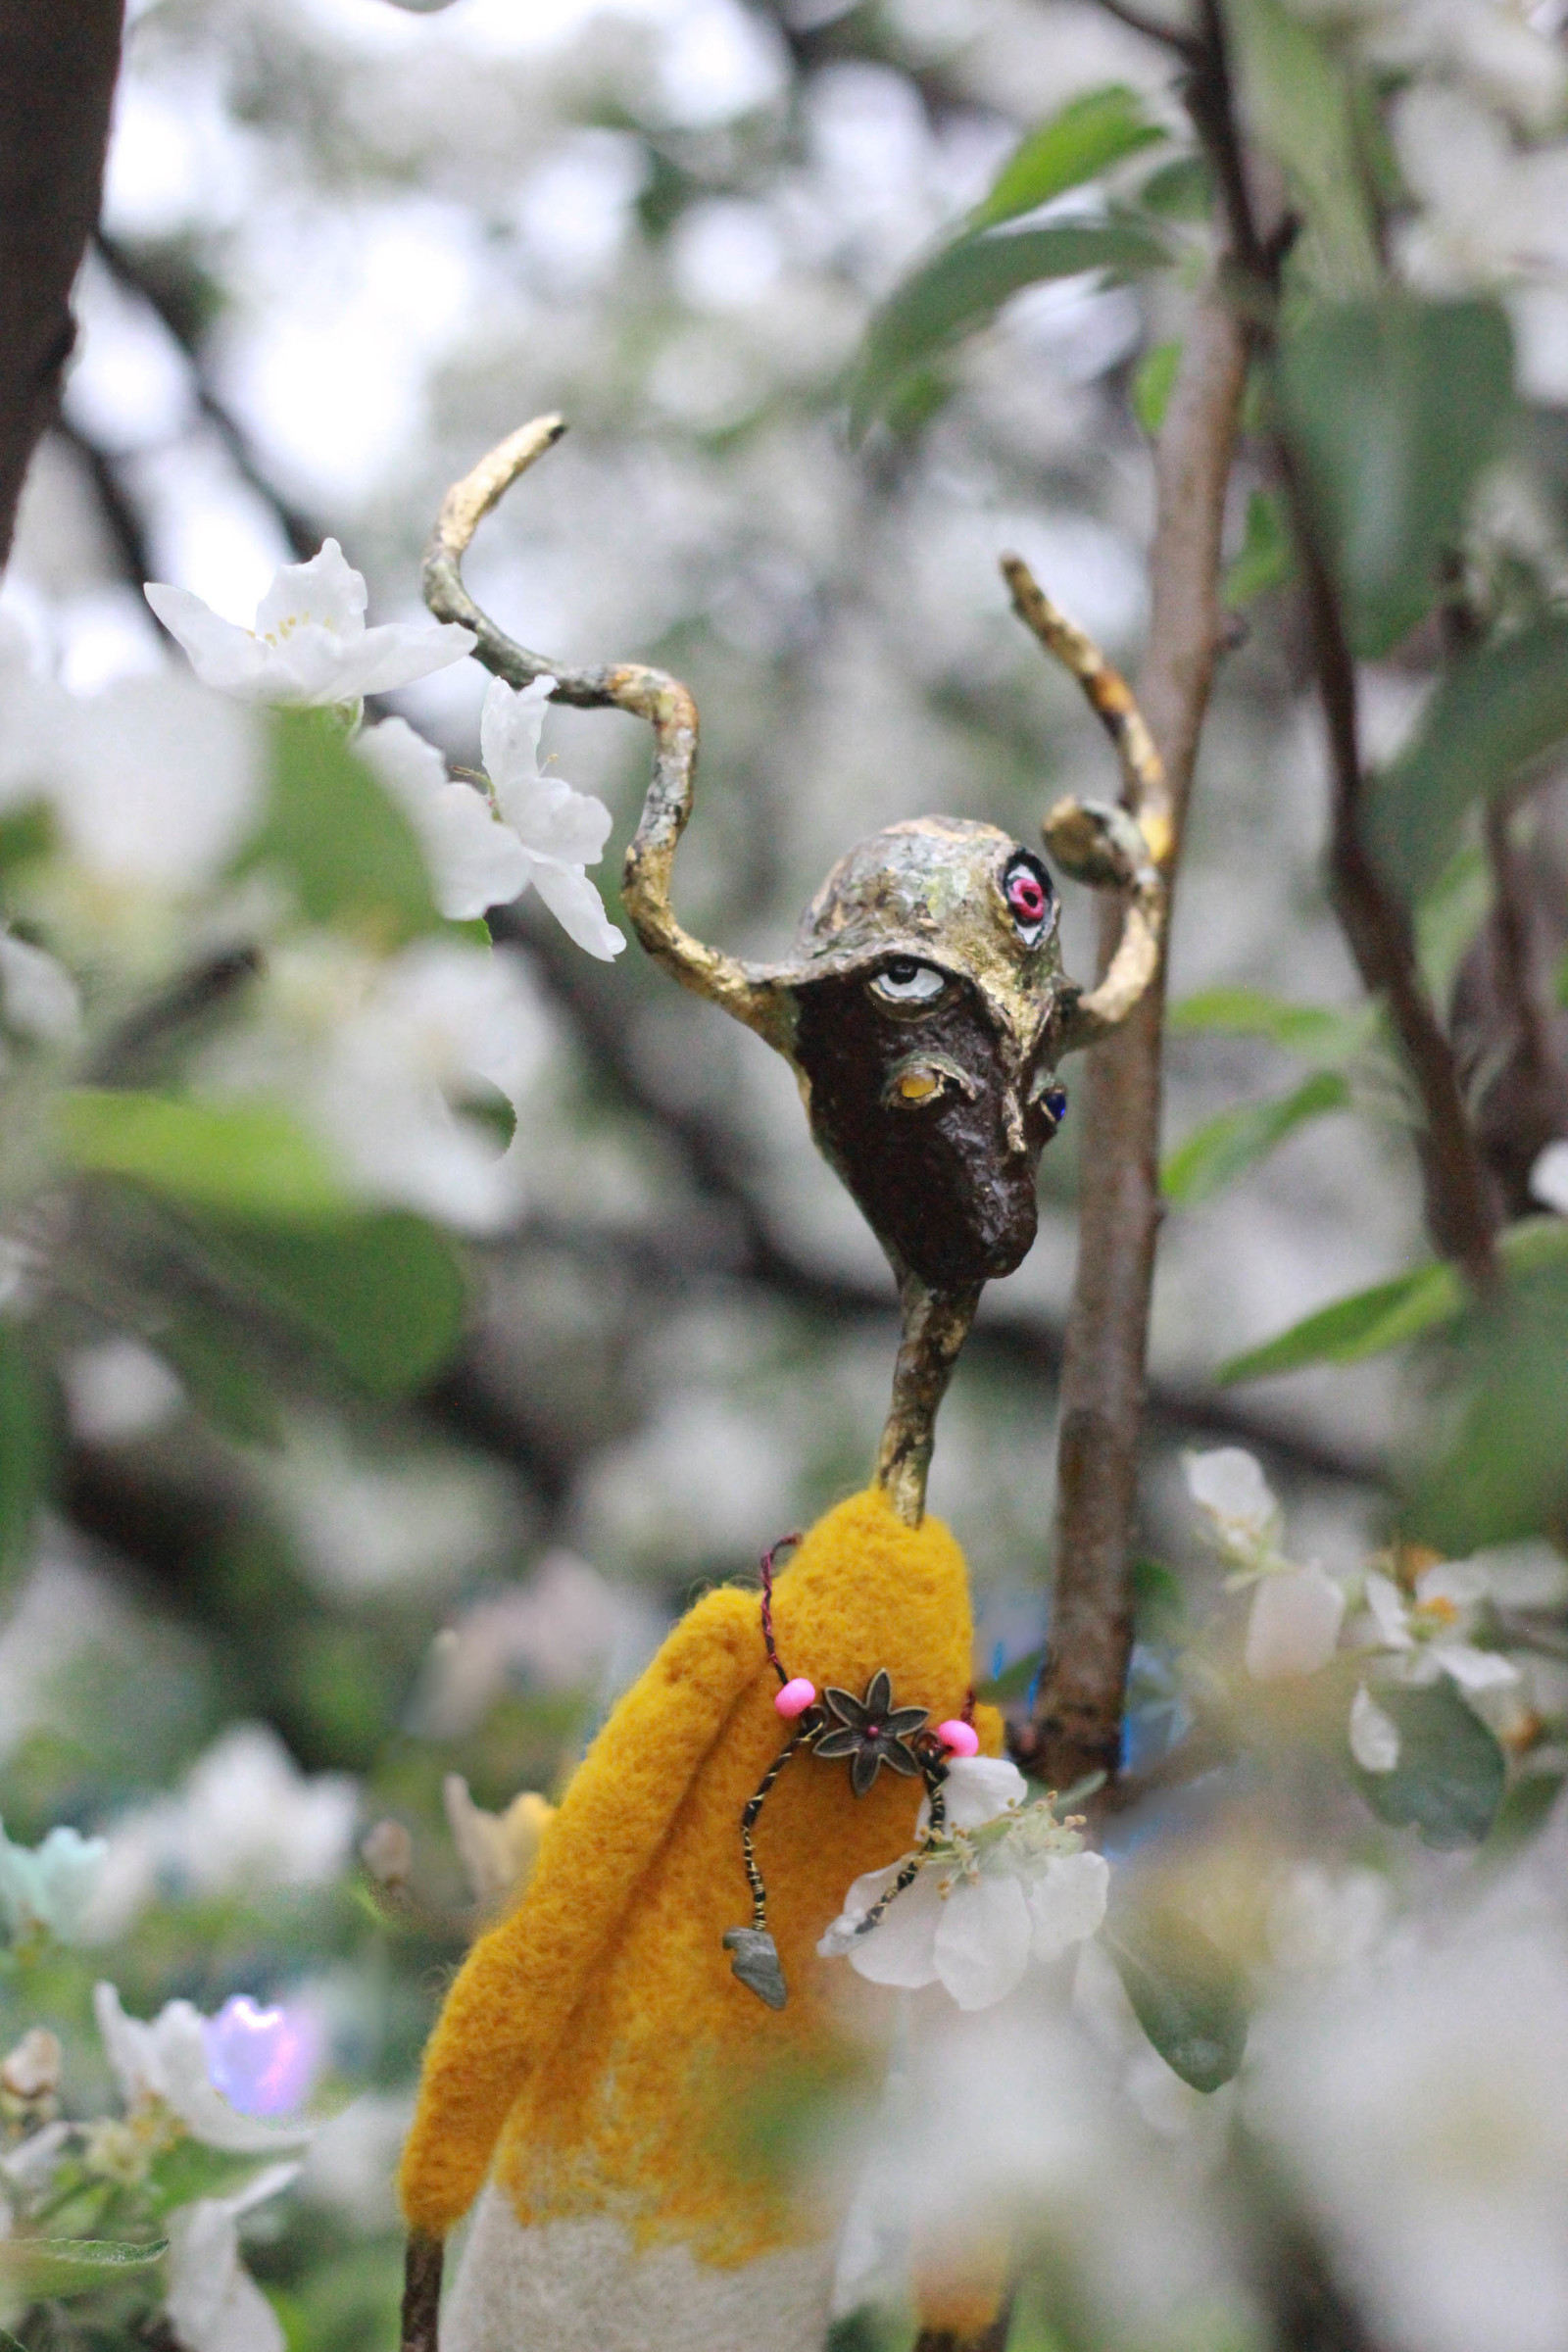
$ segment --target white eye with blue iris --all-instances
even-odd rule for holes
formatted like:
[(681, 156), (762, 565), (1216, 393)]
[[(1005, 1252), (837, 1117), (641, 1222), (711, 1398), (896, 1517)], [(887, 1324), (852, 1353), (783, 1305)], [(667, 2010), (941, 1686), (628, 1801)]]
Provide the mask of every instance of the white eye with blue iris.
[(926, 1005), (934, 1003), (946, 991), (946, 976), (936, 968), (909, 957), (901, 957), (893, 960), (871, 979), (869, 984), (872, 995), (887, 1004), (902, 1006)]

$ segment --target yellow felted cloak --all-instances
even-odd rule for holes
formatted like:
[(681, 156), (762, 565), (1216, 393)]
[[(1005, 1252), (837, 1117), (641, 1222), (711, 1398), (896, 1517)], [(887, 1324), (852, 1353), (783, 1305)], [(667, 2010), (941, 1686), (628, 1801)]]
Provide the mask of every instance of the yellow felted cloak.
[[(776, 2013), (734, 1978), (722, 1936), (752, 1916), (739, 1834), (740, 1812), (784, 1741), (756, 1592), (722, 1588), (697, 1603), (609, 1718), (545, 1835), (536, 1872), (518, 1908), (475, 1944), (451, 1992), (430, 2043), (399, 2187), (411, 2230), (441, 2238), (463, 2218), (485, 2182), (509, 2210), (477, 2230), (466, 2268), (501, 2234), (509, 2250), (489, 2256), (515, 2283), (459, 2282), (466, 2316), (457, 2344), (555, 2352), (555, 2344), (622, 2337), (658, 2352), (679, 2340), (730, 2352), (726, 2322), (711, 2315), (691, 2332), (657, 2316), (672, 2276), (726, 2273), (784, 2279), (789, 2250), (822, 2243), (831, 2222), (802, 2207), (747, 2139), (781, 2094), (848, 2059), (831, 2012), (849, 1972), (814, 1951), (854, 1879), (910, 1847), (922, 1788), (884, 1769), (864, 1798), (853, 1796), (847, 1765), (799, 1755), (778, 1780), (757, 1826), (757, 1850), (790, 1998)], [(962, 1712), (970, 1687), (971, 1620), (963, 1554), (942, 1524), (904, 1525), (878, 1489), (842, 1502), (813, 1528), (774, 1588), (777, 1648), (788, 1673), (858, 1693), (885, 1667), (898, 1704), (925, 1706), (932, 1725)], [(612, 2236), (632, 2282), (623, 2320), (583, 2316)], [(734, 2346), (805, 2339), (769, 2328), (765, 2308), (734, 2324)], [(528, 2263), (552, 2246), (563, 2263), (541, 2287)], [(527, 2293), (529, 2307), (509, 2324), (497, 2296)], [(995, 1753), (1001, 1723), (983, 1709), (982, 1743)], [(650, 2287), (637, 2301), (639, 2262)]]

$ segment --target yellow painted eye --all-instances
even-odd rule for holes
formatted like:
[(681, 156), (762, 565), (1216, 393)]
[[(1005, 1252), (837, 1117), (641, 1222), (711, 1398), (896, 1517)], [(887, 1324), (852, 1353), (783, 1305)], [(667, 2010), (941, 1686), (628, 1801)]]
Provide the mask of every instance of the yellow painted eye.
[(939, 1074), (926, 1068), (906, 1071), (898, 1081), (898, 1093), (904, 1100), (914, 1102), (927, 1101), (941, 1090), (942, 1080)]

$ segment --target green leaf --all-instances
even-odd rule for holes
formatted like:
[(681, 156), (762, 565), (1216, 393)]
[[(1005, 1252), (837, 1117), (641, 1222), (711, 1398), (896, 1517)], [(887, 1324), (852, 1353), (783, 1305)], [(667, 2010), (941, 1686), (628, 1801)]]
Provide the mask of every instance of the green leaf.
[(125, 2273), (147, 2270), (168, 2252), (167, 2238), (136, 2246), (111, 2240), (16, 2236), (0, 2242), (0, 2283), (10, 2294), (34, 2302), (90, 2292), (110, 2284)]
[(265, 1100), (199, 1101), (125, 1090), (75, 1089), (61, 1097), (56, 1106), (57, 1129), (65, 1153), (79, 1171), (132, 1178), (158, 1192), (216, 1210), (308, 1223), (343, 1215), (350, 1202), (323, 1153), (284, 1105)]
[(1543, 1536), (1559, 1543), (1568, 1512), (1568, 1219), (1529, 1220), (1503, 1240), (1509, 1281), (1500, 1298), (1465, 1310), (1446, 1354), (1445, 1407), (1435, 1418), (1438, 1444), (1415, 1484), (1405, 1517), (1411, 1534), (1456, 1558), (1488, 1545)]
[(1212, 2092), (1235, 2076), (1245, 2053), (1248, 2030), (1248, 2005), (1241, 1971), (1195, 1925), (1174, 1910), (1125, 1898), (1114, 1904), (1102, 1934), (1138, 2020), (1155, 2050), (1181, 2079), (1200, 2091)]
[(410, 1212), (391, 1210), (306, 1232), (225, 1221), (209, 1229), (217, 1252), (240, 1272), (263, 1304), (308, 1331), (369, 1394), (388, 1398), (414, 1393), (425, 1385), (453, 1355), (462, 1336), (468, 1298), (463, 1265), (451, 1244), (434, 1227)]
[(1197, 1130), (1167, 1158), (1161, 1171), (1161, 1190), (1167, 1200), (1187, 1207), (1209, 1199), (1310, 1119), (1349, 1106), (1349, 1088), (1340, 1072), (1325, 1070), (1314, 1073), (1293, 1092), (1281, 1098), (1239, 1105), (1221, 1113)]
[(1351, 1295), (1312, 1313), (1271, 1342), (1227, 1360), (1215, 1375), (1218, 1386), (1227, 1386), (1325, 1362), (1348, 1364), (1371, 1356), (1450, 1319), (1462, 1302), (1462, 1290), (1456, 1271), (1447, 1263), (1434, 1263)]
[[(1270, 1343), (1228, 1360), (1214, 1377), (1222, 1387), (1321, 1362), (1351, 1363), (1391, 1348), (1453, 1320), (1465, 1305), (1465, 1293), (1455, 1268), (1446, 1261), (1431, 1261), (1393, 1279), (1348, 1297), (1314, 1312)], [(1511, 1288), (1519, 1289), (1568, 1259), (1568, 1220), (1549, 1214), (1520, 1220), (1499, 1235), (1498, 1251)]]
[(0, 1587), (27, 1555), (38, 1509), (48, 1494), (54, 1470), (57, 1433), (51, 1394), (22, 1327), (0, 1319)]
[(1382, 277), (1359, 138), (1355, 86), (1346, 65), (1314, 27), (1281, 0), (1236, 0), (1230, 14), (1241, 54), (1247, 115), (1259, 144), (1284, 169), (1296, 212), (1304, 220), (1304, 236), (1293, 259), (1294, 272), (1336, 296), (1371, 295)]
[(1166, 132), (1149, 121), (1139, 95), (1126, 85), (1114, 84), (1084, 94), (1025, 137), (1001, 171), (990, 191), (964, 222), (964, 234), (974, 234), (1030, 212), (1069, 190), (1098, 177), (1130, 155), (1166, 140)]
[(1511, 337), (1499, 305), (1478, 300), (1432, 304), (1404, 294), (1386, 293), (1373, 302), (1316, 306), (1283, 341), (1276, 376), (1283, 419), (1301, 464), (1316, 528), (1346, 599), (1352, 648), (1370, 659), (1387, 654), (1423, 618), (1436, 598), (1442, 555), (1457, 541), (1477, 475), (1497, 452), (1511, 415)]
[(177, 1372), (192, 1403), (213, 1428), (242, 1444), (274, 1446), (283, 1442), (285, 1427), (280, 1399), (249, 1349), (236, 1348), (232, 1325), (220, 1325), (216, 1315), (186, 1305), (174, 1312), (158, 1334), (159, 1348)]
[(1492, 910), (1495, 893), (1493, 865), (1480, 841), (1465, 841), (1414, 906), (1414, 931), (1418, 966), (1430, 998), (1440, 1005), (1449, 1002), (1459, 970), (1479, 929)]
[(1156, 437), (1161, 427), (1180, 367), (1182, 347), (1179, 341), (1166, 341), (1152, 348), (1141, 362), (1132, 382), (1130, 400), (1138, 423), (1151, 438)]
[(1270, 491), (1253, 490), (1250, 497), (1246, 516), (1243, 545), (1227, 570), (1223, 585), (1223, 602), (1228, 610), (1238, 611), (1262, 594), (1290, 580), (1295, 568), (1294, 551), (1278, 498)]
[(1180, 1577), (1168, 1565), (1152, 1556), (1139, 1556), (1132, 1562), (1131, 1579), (1136, 1633), (1140, 1640), (1161, 1642), (1174, 1640), (1186, 1613), (1186, 1593)]
[(433, 901), (420, 846), (408, 819), (353, 751), (331, 712), (305, 710), (274, 713), (273, 758), (267, 815), (237, 863), (240, 872), (268, 866), (284, 875), (305, 917), (356, 935), (384, 950), (445, 927)]
[(1523, 768), (1559, 746), (1568, 735), (1568, 619), (1552, 615), (1469, 655), (1444, 677), (1428, 706), (1415, 740), (1375, 784), (1368, 812), (1370, 836), (1384, 869), (1409, 897), (1417, 897), (1439, 877), (1455, 848), (1464, 819), (1472, 806), (1504, 793)]
[(851, 433), (858, 441), (904, 379), (971, 329), (987, 321), (1007, 299), (1030, 284), (1099, 270), (1132, 271), (1162, 266), (1170, 259), (1165, 243), (1153, 227), (1126, 217), (968, 237), (946, 249), (905, 282), (873, 319), (851, 391)]
[(1206, 165), (1200, 155), (1184, 155), (1156, 169), (1143, 184), (1139, 192), (1140, 206), (1157, 218), (1181, 221), (1204, 221), (1210, 217), (1213, 201), (1212, 181)]
[(1212, 1033), (1258, 1036), (1322, 1067), (1341, 1067), (1366, 1047), (1377, 1018), (1372, 1008), (1362, 1005), (1347, 1010), (1295, 1004), (1260, 991), (1238, 987), (1222, 987), (1200, 993), (1172, 1006), (1167, 1017), (1167, 1028), (1178, 1034)]
[(148, 2185), (154, 2210), (161, 2215), (200, 2198), (231, 2195), (254, 2180), (265, 2167), (277, 2160), (271, 2152), (242, 2153), (216, 2149), (187, 2134), (162, 2153), (150, 2168)]
[(0, 819), (0, 874), (36, 862), (51, 854), (56, 845), (57, 829), (52, 808), (44, 802), (34, 802), (9, 809)]
[(1478, 1843), (1490, 1833), (1501, 1804), (1506, 1784), (1506, 1758), (1496, 1738), (1445, 1679), (1425, 1688), (1376, 1687), (1376, 1703), (1392, 1718), (1399, 1734), (1399, 1759), (1393, 1772), (1370, 1774), (1352, 1765), (1354, 1782), (1374, 1813), (1394, 1827), (1416, 1826), (1425, 1843), (1440, 1850)]

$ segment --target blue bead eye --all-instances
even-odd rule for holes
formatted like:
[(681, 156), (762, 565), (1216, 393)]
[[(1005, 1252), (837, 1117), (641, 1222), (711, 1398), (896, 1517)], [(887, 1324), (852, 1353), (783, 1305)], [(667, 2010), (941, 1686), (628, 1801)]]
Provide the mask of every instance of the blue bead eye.
[(1068, 1103), (1067, 1092), (1063, 1087), (1054, 1086), (1046, 1090), (1041, 1099), (1045, 1108), (1055, 1126), (1059, 1126), (1066, 1114)]

